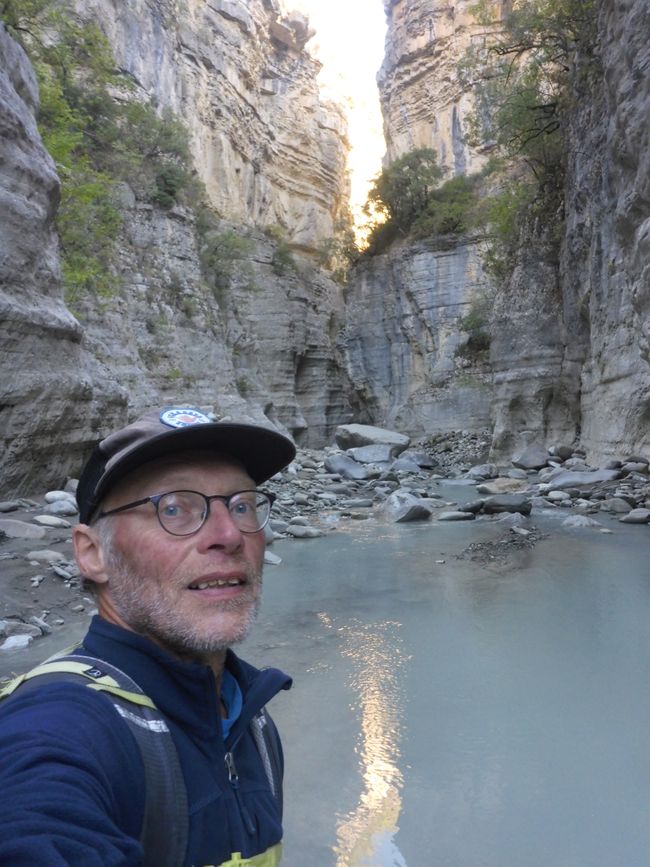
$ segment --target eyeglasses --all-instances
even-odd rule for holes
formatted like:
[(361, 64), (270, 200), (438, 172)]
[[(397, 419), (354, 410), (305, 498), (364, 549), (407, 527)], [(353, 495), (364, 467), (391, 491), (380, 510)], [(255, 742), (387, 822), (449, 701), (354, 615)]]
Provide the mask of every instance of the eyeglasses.
[(195, 491), (174, 491), (150, 496), (98, 514), (98, 518), (110, 516), (150, 502), (155, 506), (157, 518), (162, 528), (167, 532), (176, 536), (187, 536), (198, 532), (206, 521), (210, 513), (210, 503), (214, 500), (222, 501), (228, 510), (232, 520), (242, 533), (255, 533), (262, 529), (268, 521), (272, 504), (276, 498), (273, 493), (250, 490), (236, 492), (228, 496), (220, 495), (208, 496)]

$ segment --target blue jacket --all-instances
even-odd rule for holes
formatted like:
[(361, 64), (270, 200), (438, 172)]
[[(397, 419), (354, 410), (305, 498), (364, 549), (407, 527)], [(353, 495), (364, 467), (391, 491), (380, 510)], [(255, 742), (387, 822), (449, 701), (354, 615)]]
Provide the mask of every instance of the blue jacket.
[[(22, 696), (19, 691), (0, 706), (0, 864), (15, 867), (135, 867), (141, 863), (140, 834), (145, 803), (144, 767), (134, 738), (108, 698), (76, 683), (47, 684)], [(281, 690), (290, 688), (291, 680), (277, 669), (257, 670), (229, 651), (225, 665), (238, 682), (243, 695), (243, 709), (224, 743), (214, 675), (207, 666), (177, 660), (144, 638), (95, 617), (83, 644), (84, 651), (121, 669), (140, 685), (167, 719), (179, 756), (187, 788), (189, 815), (189, 836), (185, 867), (222, 864), (238, 851), (246, 858), (262, 852), (282, 839), (281, 817), (248, 724), (254, 715)], [(239, 793), (232, 790), (223, 757), (232, 748), (239, 776)], [(246, 823), (242, 810), (253, 819)]]

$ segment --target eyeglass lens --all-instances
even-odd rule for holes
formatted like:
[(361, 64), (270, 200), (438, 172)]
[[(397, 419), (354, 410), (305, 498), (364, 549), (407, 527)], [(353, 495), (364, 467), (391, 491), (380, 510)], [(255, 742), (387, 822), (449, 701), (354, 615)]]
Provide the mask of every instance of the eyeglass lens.
[[(161, 497), (157, 504), (158, 517), (161, 525), (168, 532), (174, 535), (187, 535), (197, 530), (205, 521), (208, 509), (208, 498), (196, 492), (186, 491), (169, 492)], [(255, 533), (264, 526), (268, 518), (271, 504), (266, 495), (253, 491), (244, 491), (229, 498), (228, 507), (230, 517), (242, 532)]]

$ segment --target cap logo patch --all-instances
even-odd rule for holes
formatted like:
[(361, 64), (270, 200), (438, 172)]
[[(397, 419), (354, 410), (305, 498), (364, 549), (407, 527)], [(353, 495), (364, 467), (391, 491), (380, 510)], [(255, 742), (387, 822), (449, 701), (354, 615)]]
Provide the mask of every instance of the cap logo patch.
[(212, 423), (212, 420), (207, 416), (199, 411), (192, 408), (176, 408), (162, 411), (160, 415), (160, 421), (167, 426), (175, 428), (180, 428), (197, 424)]

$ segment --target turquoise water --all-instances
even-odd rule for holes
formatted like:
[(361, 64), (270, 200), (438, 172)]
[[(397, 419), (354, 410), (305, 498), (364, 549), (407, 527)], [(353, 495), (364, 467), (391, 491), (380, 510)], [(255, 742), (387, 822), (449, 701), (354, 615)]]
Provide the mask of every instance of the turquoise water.
[(284, 564), (266, 569), (265, 603), (255, 634), (244, 650), (254, 662), (282, 667), (295, 677), (294, 690), (277, 697), (271, 708), (284, 736), (287, 769), (285, 855), (287, 867), (345, 865), (412, 867), (638, 867), (650, 864), (650, 579), (648, 570), (649, 528), (609, 524), (615, 534), (563, 530), (556, 519), (540, 519), (550, 536), (509, 564), (481, 564), (455, 558), (471, 540), (508, 538), (509, 529), (493, 524), (429, 524), (380, 527), (368, 522), (320, 539), (274, 545)]

